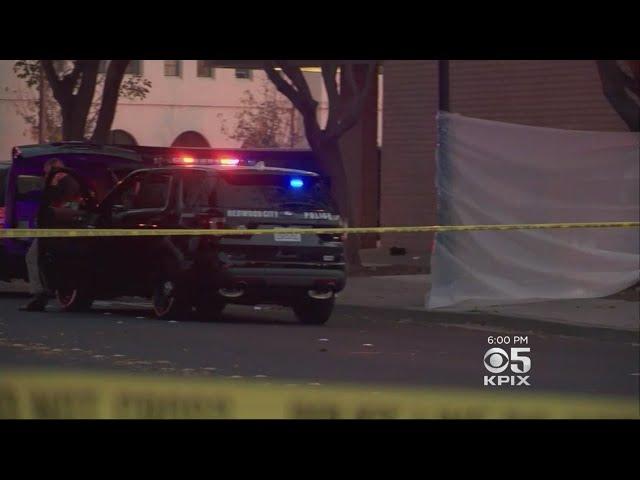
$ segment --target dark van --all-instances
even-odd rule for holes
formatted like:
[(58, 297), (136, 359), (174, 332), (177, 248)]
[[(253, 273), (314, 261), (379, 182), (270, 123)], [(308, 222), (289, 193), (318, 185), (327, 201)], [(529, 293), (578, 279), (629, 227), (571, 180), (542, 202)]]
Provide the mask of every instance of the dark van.
[[(3, 228), (34, 228), (36, 215), (39, 207), (44, 182), (43, 175), (43, 167), (46, 161), (52, 158), (60, 159), (89, 185), (96, 194), (96, 200), (103, 198), (119, 180), (132, 171), (146, 165), (140, 155), (127, 149), (89, 144), (81, 142), (62, 142), (53, 144), (13, 147), (11, 164), (5, 168), (0, 167), (0, 177), (2, 188), (2, 197)], [(26, 267), (24, 258), (32, 239), (7, 239), (0, 239), (0, 280), (27, 279)]]

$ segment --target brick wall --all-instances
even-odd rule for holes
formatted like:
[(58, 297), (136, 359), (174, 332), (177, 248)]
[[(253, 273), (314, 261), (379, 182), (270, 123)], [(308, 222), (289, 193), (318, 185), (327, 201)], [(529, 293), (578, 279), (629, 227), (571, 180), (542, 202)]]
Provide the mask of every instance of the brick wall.
[[(451, 110), (464, 115), (507, 122), (566, 129), (605, 131), (622, 131), (627, 128), (609, 105), (601, 92), (595, 61), (557, 60), (460, 60), (450, 62)], [(436, 224), (435, 179), (436, 114), (438, 94), (437, 61), (384, 61), (384, 104), (382, 157), (381, 225)], [(397, 235), (387, 234), (382, 237), (384, 247), (398, 245), (419, 252), (429, 251), (432, 236), (407, 234)]]

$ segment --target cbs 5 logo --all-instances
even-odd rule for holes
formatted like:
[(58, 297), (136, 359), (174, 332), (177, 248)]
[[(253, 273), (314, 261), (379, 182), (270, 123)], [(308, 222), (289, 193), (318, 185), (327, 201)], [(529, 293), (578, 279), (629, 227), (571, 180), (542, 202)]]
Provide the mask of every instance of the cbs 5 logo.
[(528, 356), (523, 354), (531, 351), (529, 347), (510, 348), (510, 357), (504, 349), (500, 348), (491, 348), (484, 354), (484, 364), (486, 369), (492, 373), (501, 373), (511, 366), (511, 371), (515, 373), (527, 373), (531, 368), (531, 360)]

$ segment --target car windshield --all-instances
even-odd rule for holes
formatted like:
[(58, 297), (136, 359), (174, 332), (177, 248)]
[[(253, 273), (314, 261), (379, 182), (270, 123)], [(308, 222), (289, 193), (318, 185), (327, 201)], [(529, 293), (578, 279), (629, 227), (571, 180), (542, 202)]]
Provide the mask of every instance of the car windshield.
[(260, 174), (235, 172), (219, 176), (213, 185), (211, 182), (196, 184), (197, 178), (187, 183), (185, 193), (188, 197), (187, 204), (192, 206), (243, 209), (272, 209), (305, 210), (319, 210), (334, 211), (335, 209), (326, 184), (318, 177), (306, 175), (284, 174)]

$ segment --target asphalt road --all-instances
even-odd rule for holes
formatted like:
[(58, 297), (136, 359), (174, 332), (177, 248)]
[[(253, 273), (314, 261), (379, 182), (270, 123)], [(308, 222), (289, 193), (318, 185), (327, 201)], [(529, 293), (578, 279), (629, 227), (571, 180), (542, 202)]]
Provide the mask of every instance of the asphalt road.
[(228, 307), (221, 322), (212, 323), (192, 321), (170, 322), (154, 319), (147, 305), (137, 302), (99, 302), (90, 313), (68, 314), (57, 311), (53, 304), (46, 313), (21, 313), (17, 308), (27, 300), (20, 294), (2, 293), (0, 297), (0, 368), (30, 366), (109, 370), (174, 375), (243, 378), (266, 382), (272, 379), (297, 384), (326, 384), (335, 382), (411, 386), (445, 386), (504, 389), (509, 387), (485, 387), (483, 357), (488, 348), (488, 336), (526, 334), (531, 352), (530, 387), (511, 387), (535, 392), (565, 392), (624, 396), (638, 398), (639, 349), (637, 343), (548, 335), (530, 332), (504, 332), (487, 328), (438, 324), (447, 320), (434, 314), (431, 322), (426, 322), (417, 314), (356, 307), (338, 307), (326, 326), (300, 326), (288, 309), (255, 309), (251, 307)]

